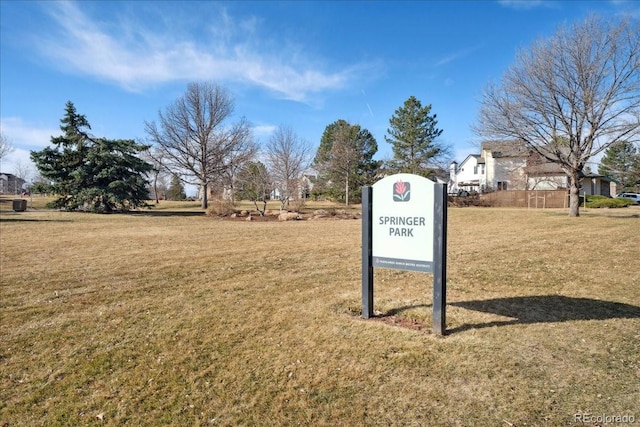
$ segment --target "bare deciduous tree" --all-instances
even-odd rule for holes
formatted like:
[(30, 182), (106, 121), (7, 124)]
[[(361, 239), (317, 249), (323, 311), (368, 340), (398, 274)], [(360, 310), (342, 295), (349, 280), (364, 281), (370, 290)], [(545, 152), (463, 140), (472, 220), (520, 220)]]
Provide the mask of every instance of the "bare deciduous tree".
[[(25, 162), (21, 160), (15, 161), (14, 169), (16, 177), (23, 181), (23, 185), (29, 183), (31, 180), (34, 170), (33, 164), (30, 162)], [(23, 190), (23, 188), (18, 189), (17, 187), (14, 190), (17, 195), (20, 192), (17, 190)], [(17, 186), (18, 181), (16, 178), (15, 182)]]
[(297, 198), (300, 191), (300, 180), (304, 171), (308, 168), (311, 158), (311, 146), (307, 141), (297, 136), (289, 126), (280, 126), (271, 137), (265, 146), (266, 158), (271, 176), (274, 180), (274, 186), (280, 192), (281, 211), (284, 210), (289, 201), (293, 198)]
[(500, 83), (488, 85), (483, 95), (476, 132), (482, 137), (522, 140), (534, 151), (549, 161), (559, 164), (569, 178), (570, 190), (570, 216), (579, 217), (580, 175), (589, 159), (621, 140), (637, 141), (640, 137), (640, 26), (637, 20), (624, 20), (615, 22), (592, 16), (581, 23), (562, 27), (550, 38), (537, 41), (530, 49), (520, 51), (514, 63), (504, 74)]
[(208, 205), (208, 188), (211, 183), (221, 178), (231, 165), (235, 164), (239, 158), (251, 157), (255, 151), (249, 123), (243, 118), (231, 126), (225, 126), (224, 121), (230, 117), (234, 108), (232, 98), (223, 88), (211, 83), (189, 83), (186, 93), (169, 106), (164, 113), (159, 112), (159, 126), (154, 122), (146, 123), (146, 130), (152, 142), (163, 151), (164, 166), (176, 176), (184, 177), (186, 183), (199, 186), (202, 199), (202, 208), (206, 209)]
[[(256, 209), (260, 216), (264, 216), (266, 211), (267, 203), (272, 187), (272, 180), (265, 165), (261, 162), (249, 162), (242, 167), (237, 176), (238, 190), (238, 195), (242, 198), (253, 202)], [(258, 205), (258, 201), (262, 204), (262, 208)]]
[(235, 147), (222, 161), (222, 167), (218, 175), (219, 179), (217, 181), (223, 188), (227, 190), (229, 198), (233, 204), (235, 202), (236, 184), (238, 173), (243, 167), (254, 159), (258, 151), (252, 139), (246, 138)]
[(11, 143), (11, 142), (7, 136), (1, 133), (0, 134), (0, 161), (13, 151), (14, 149)]
[(158, 204), (160, 200), (159, 194), (165, 194), (168, 187), (167, 183), (169, 179), (170, 172), (165, 168), (164, 152), (161, 148), (156, 146), (148, 149), (141, 153), (141, 157), (148, 163), (152, 165), (152, 169), (149, 175), (155, 199), (156, 204)]

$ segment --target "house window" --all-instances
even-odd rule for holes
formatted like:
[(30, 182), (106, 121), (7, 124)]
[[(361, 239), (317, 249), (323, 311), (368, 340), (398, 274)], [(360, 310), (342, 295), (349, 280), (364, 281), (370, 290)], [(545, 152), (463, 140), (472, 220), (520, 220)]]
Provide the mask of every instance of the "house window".
[(474, 167), (474, 175), (477, 175), (478, 173), (478, 169), (479, 169), (477, 165), (475, 166)]
[(500, 191), (506, 191), (508, 188), (507, 182), (505, 181), (498, 181), (497, 184), (497, 190)]

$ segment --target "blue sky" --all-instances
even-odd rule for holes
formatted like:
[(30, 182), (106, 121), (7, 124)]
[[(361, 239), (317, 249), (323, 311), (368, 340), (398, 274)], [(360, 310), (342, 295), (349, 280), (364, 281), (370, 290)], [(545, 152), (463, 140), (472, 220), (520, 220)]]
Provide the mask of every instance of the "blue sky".
[(224, 86), (235, 99), (235, 119), (243, 116), (252, 123), (257, 141), (265, 143), (276, 126), (286, 125), (316, 147), (326, 126), (341, 118), (370, 130), (379, 144), (379, 158), (390, 157), (391, 149), (384, 139), (392, 113), (410, 96), (416, 96), (424, 105), (431, 104), (442, 132), (442, 142), (452, 146), (457, 161), (478, 150), (478, 141), (470, 128), (475, 120), (482, 88), (491, 80), (497, 80), (512, 62), (518, 49), (528, 47), (535, 39), (552, 35), (558, 25), (583, 19), (589, 12), (614, 17), (626, 14), (640, 16), (640, 4), (632, 1), (503, 1), (371, 1), (204, 2), (132, 1), (104, 2), (0, 1), (0, 128), (16, 149), (0, 164), (1, 171), (13, 173), (17, 164), (28, 164), (28, 150), (38, 150), (49, 144), (52, 135), (60, 135), (59, 124), (67, 100), (73, 101), (79, 113), (86, 114), (95, 135), (111, 138), (145, 139), (144, 122), (157, 120), (158, 113), (183, 94), (189, 81), (209, 80)]

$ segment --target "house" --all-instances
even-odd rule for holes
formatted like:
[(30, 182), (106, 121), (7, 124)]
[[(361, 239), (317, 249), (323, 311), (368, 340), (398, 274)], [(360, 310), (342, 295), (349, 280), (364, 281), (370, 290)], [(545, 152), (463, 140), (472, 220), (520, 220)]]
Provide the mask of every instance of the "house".
[(479, 155), (469, 154), (458, 167), (455, 161), (450, 164), (450, 178), (448, 184), (448, 193), (452, 194), (456, 194), (462, 191), (473, 192), (480, 192), (486, 188), (485, 166), (484, 159)]
[(524, 143), (517, 141), (488, 141), (481, 144), (481, 157), (484, 161), (485, 165), (486, 187), (482, 190), (487, 191), (495, 190), (500, 191), (515, 189), (525, 189), (527, 180), (525, 170), (527, 159), (530, 153), (529, 149)]
[(468, 155), (459, 167), (454, 161), (450, 167), (449, 193), (456, 193), (460, 191), (477, 192), (500, 191), (514, 189), (524, 189), (526, 178), (524, 170), (529, 152), (528, 148), (522, 143), (506, 141), (488, 141), (481, 144), (481, 153)]
[[(481, 153), (468, 155), (459, 166), (456, 162), (451, 162), (448, 189), (449, 194), (458, 194), (462, 191), (481, 193), (495, 191), (522, 190), (560, 190), (569, 188), (569, 178), (558, 164), (550, 162), (528, 147), (521, 141), (487, 141), (481, 144)], [(615, 193), (615, 180), (605, 176), (586, 172), (581, 178), (581, 193), (589, 195), (601, 195), (610, 196)]]
[(0, 173), (0, 194), (21, 194), (23, 187), (26, 182), (25, 180), (16, 176), (12, 174), (4, 173)]
[[(311, 192), (313, 189), (318, 177), (316, 171), (312, 170), (306, 170), (299, 179), (292, 179), (290, 185), (297, 185), (297, 190), (293, 192), (294, 193), (289, 196), (295, 199), (306, 199), (310, 197)], [(281, 193), (281, 187), (277, 181), (272, 184), (273, 188), (269, 194), (269, 198), (273, 200), (279, 200), (284, 197)]]
[(554, 190), (568, 188), (568, 178), (566, 174), (557, 163), (552, 163), (543, 158), (539, 153), (531, 152), (527, 158), (526, 165), (524, 171), (527, 177), (527, 189), (534, 190)]
[(589, 172), (584, 174), (581, 179), (581, 194), (590, 195), (600, 195), (610, 197), (615, 197), (616, 191), (617, 181), (610, 177)]

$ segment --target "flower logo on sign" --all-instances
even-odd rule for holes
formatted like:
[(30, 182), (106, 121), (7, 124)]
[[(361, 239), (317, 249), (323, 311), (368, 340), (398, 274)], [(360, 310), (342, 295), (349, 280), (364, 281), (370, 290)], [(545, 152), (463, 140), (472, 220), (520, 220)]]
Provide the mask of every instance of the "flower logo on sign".
[(410, 200), (410, 182), (404, 182), (400, 180), (395, 183), (393, 187), (393, 200), (399, 202), (406, 202)]

